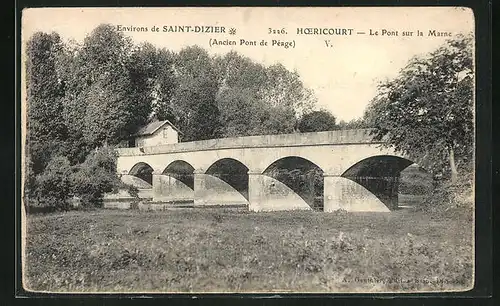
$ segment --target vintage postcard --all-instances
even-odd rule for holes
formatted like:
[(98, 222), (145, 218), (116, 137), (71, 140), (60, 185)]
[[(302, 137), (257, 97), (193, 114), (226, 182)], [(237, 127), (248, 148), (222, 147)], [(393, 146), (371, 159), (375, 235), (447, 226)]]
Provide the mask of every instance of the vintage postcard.
[(472, 10), (461, 7), (265, 7), (161, 8), (31, 8), (22, 10), (22, 281), (25, 291), (47, 293), (366, 293), (461, 292), (474, 289), (475, 269), (474, 215), (475, 139), (475, 22)]

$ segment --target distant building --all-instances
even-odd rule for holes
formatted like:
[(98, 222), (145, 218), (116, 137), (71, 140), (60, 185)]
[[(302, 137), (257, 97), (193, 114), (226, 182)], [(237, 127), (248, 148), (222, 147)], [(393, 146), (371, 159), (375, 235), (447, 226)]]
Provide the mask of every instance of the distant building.
[(131, 135), (131, 142), (128, 144), (131, 146), (140, 147), (144, 147), (161, 145), (179, 143), (179, 133), (181, 133), (178, 128), (174, 126), (171, 122), (167, 120), (162, 121), (153, 121), (141, 128), (135, 134)]

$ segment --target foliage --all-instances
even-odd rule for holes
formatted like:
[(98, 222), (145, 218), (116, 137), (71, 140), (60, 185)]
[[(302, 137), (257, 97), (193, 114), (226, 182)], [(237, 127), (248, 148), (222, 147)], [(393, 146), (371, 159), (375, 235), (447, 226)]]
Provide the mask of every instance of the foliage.
[(129, 195), (137, 199), (139, 198), (139, 190), (136, 186), (130, 185), (126, 185), (126, 189)]
[(436, 185), (432, 193), (428, 193), (423, 204), (418, 207), (419, 210), (435, 215), (439, 215), (451, 210), (452, 211), (457, 209), (461, 211), (464, 210), (471, 213), (471, 216), (474, 208), (474, 197), (473, 178), (471, 173), (460, 175), (455, 182), (446, 181)]
[[(419, 166), (412, 165), (401, 171), (400, 176), (398, 190), (399, 194), (414, 195), (434, 195), (433, 191), (435, 183), (432, 178), (432, 175)], [(398, 200), (401, 202), (401, 199)]]
[(241, 55), (234, 51), (231, 51), (223, 56), (219, 56), (214, 59), (214, 64), (219, 85), (221, 89), (234, 88), (249, 89), (255, 96), (267, 81), (266, 70), (264, 66), (254, 62), (250, 59)]
[(211, 59), (205, 50), (196, 46), (184, 48), (175, 59), (174, 65), (178, 81), (174, 99), (178, 105), (178, 109), (174, 109), (179, 127), (184, 134), (183, 140), (187, 141), (217, 138), (217, 132), (219, 129), (219, 111), (215, 101), (218, 88), (215, 72)]
[(56, 57), (61, 47), (61, 41), (57, 33), (48, 34), (37, 32), (33, 36), (27, 43), (27, 62), (26, 60), (27, 84), (28, 115), (30, 118), (29, 126), (30, 132), (29, 137), (40, 141), (51, 140), (61, 140), (65, 138), (66, 130), (64, 123), (61, 117), (62, 109), (61, 97), (63, 93), (61, 83), (56, 74)]
[(122, 185), (117, 175), (116, 166), (116, 154), (112, 148), (105, 147), (94, 151), (89, 154), (83, 163), (75, 167), (76, 168), (71, 178), (74, 194), (81, 198), (82, 204), (84, 206), (101, 206), (102, 195), (107, 192), (112, 192), (117, 187)]
[(84, 40), (82, 48), (78, 55), (81, 70), (87, 72), (83, 80), (82, 102), (87, 104), (83, 122), (83, 132), (85, 140), (91, 147), (97, 147), (106, 144), (116, 144), (127, 137), (134, 129), (136, 122), (144, 123), (148, 116), (138, 110), (138, 106), (144, 105), (140, 100), (136, 102), (134, 90), (143, 91), (134, 75), (138, 73), (137, 64), (138, 60), (134, 58), (131, 65), (130, 55), (137, 57), (136, 53), (132, 54), (132, 43), (120, 32), (116, 31), (112, 25), (100, 25)]
[(153, 96), (152, 105), (151, 105), (153, 112), (159, 120), (168, 120), (176, 124), (177, 120), (174, 110), (174, 103), (173, 98), (175, 93), (177, 81), (174, 74), (174, 63), (175, 55), (171, 52), (165, 49), (159, 49), (156, 56), (157, 62), (155, 63), (157, 68), (154, 89), (152, 94)]
[(261, 89), (260, 94), (266, 103), (266, 104), (274, 106), (289, 107), (299, 116), (312, 110), (314, 104), (316, 103), (316, 99), (313, 93), (310, 89), (305, 88), (297, 72), (291, 72), (285, 68), (282, 64), (275, 64), (266, 68), (266, 81)]
[(27, 146), (28, 157), (31, 167), (28, 171), (28, 175), (34, 176), (43, 171), (52, 156), (58, 152), (57, 143), (64, 140), (67, 136), (67, 132), (62, 115), (63, 106), (62, 101), (61, 83), (56, 74), (56, 58), (61, 49), (61, 41), (57, 34), (48, 34), (37, 32), (33, 36), (28, 42), (26, 48), (27, 57), (26, 66), (27, 100), (27, 115), (29, 119), (27, 125), (28, 131), (27, 136), (28, 148)]
[(35, 176), (34, 186), (32, 186), (33, 193), (29, 200), (29, 206), (51, 207), (57, 210), (65, 210), (69, 208), (69, 200), (71, 192), (71, 184), (70, 177), (72, 173), (72, 168), (68, 159), (63, 156), (55, 155), (48, 163), (46, 169), (41, 173)]
[(315, 111), (303, 115), (298, 123), (298, 130), (301, 132), (313, 132), (328, 131), (337, 129), (336, 119), (329, 111), (323, 110)]
[(367, 123), (364, 117), (360, 117), (362, 118), (356, 118), (349, 121), (340, 120), (337, 125), (337, 128), (341, 130), (356, 129), (360, 129), (371, 128), (371, 124)]
[(427, 56), (415, 58), (402, 70), (397, 78), (383, 83), (379, 87), (379, 93), (367, 110), (365, 117), (376, 129), (374, 138), (379, 139), (386, 138), (388, 145), (394, 146), (397, 150), (406, 154), (437, 176), (451, 177), (456, 179), (457, 171), (462, 171), (471, 167), (472, 163), (474, 129), (473, 114), (473, 84), (474, 78), (472, 54), (473, 42), (472, 36), (459, 35)]
[(297, 74), (289, 71), (281, 65), (266, 67), (238, 54), (234, 51), (228, 53), (222, 57), (215, 57), (215, 68), (217, 72), (219, 87), (217, 102), (221, 115), (221, 127), (220, 136), (225, 137), (291, 133), (295, 131), (294, 127), (297, 117), (306, 105), (310, 105), (312, 98), (304, 87)]
[(262, 134), (262, 122), (266, 121), (265, 109), (258, 106), (262, 106), (260, 102), (250, 89), (236, 89), (228, 88), (219, 93), (217, 97), (217, 101), (221, 114), (221, 123), (223, 127), (221, 133), (221, 137), (231, 137), (257, 135)]

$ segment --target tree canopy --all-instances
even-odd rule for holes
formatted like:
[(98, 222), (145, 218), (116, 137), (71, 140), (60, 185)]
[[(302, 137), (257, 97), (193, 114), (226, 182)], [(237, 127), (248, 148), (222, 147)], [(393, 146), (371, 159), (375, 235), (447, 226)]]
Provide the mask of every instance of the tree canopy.
[(473, 40), (472, 35), (458, 35), (428, 55), (414, 58), (400, 72), (396, 78), (380, 84), (378, 94), (366, 110), (365, 120), (375, 127), (375, 138), (380, 139), (385, 138), (389, 145), (394, 146), (397, 150), (406, 154), (430, 171), (437, 175), (447, 177), (455, 180), (459, 171), (464, 170), (469, 170), (472, 165), (474, 132), (473, 109), (474, 72), (473, 61)]
[(323, 110), (315, 111), (305, 114), (298, 123), (298, 130), (301, 132), (311, 132), (328, 131), (337, 129), (338, 127), (336, 123), (336, 119), (329, 111)]

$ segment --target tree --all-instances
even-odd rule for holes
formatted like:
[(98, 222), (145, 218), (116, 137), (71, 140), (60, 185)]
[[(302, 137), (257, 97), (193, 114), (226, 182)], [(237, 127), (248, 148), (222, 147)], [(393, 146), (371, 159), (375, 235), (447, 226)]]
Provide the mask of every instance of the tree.
[(217, 72), (219, 87), (219, 92), (217, 100), (221, 114), (223, 136), (238, 136), (291, 133), (295, 131), (296, 117), (316, 101), (312, 92), (304, 87), (297, 73), (290, 72), (284, 66), (279, 64), (267, 67), (253, 61), (233, 51), (215, 59), (215, 68)]
[(144, 43), (134, 48), (126, 65), (130, 85), (127, 91), (127, 98), (131, 101), (129, 109), (133, 115), (128, 123), (130, 126), (129, 131), (135, 132), (137, 128), (145, 124), (152, 112), (153, 101), (155, 97), (155, 91), (157, 87), (157, 76), (160, 70), (160, 55), (156, 48), (151, 43)]
[(153, 92), (152, 110), (159, 120), (168, 120), (177, 125), (177, 120), (174, 110), (174, 96), (177, 85), (174, 73), (174, 63), (175, 55), (171, 52), (165, 49), (160, 49), (157, 54), (157, 69), (155, 86)]
[(311, 132), (328, 131), (337, 129), (336, 119), (329, 111), (325, 110), (320, 110), (318, 111), (314, 111), (310, 113), (304, 114), (299, 121), (297, 127), (300, 132)]
[[(142, 92), (149, 83), (147, 77), (151, 70), (140, 49), (134, 52), (132, 42), (111, 25), (103, 24), (94, 29), (90, 35), (86, 37), (77, 58), (78, 69), (77, 73), (82, 84), (77, 93), (74, 101), (87, 106), (78, 110), (86, 109), (81, 124), (85, 142), (92, 148), (99, 147), (106, 143), (115, 144), (126, 138), (137, 129), (137, 124), (145, 122), (145, 117), (149, 107), (143, 100), (147, 100), (148, 92)], [(141, 79), (137, 79), (137, 75), (141, 75)], [(149, 50), (144, 51), (148, 55)]]
[(234, 88), (243, 89), (249, 89), (256, 97), (260, 90), (263, 89), (267, 81), (266, 68), (262, 65), (254, 62), (249, 58), (243, 56), (234, 51), (232, 51), (222, 56), (216, 57), (214, 65), (220, 89)]
[(396, 78), (381, 84), (376, 98), (369, 107), (365, 116), (376, 128), (374, 134), (376, 139), (386, 139), (388, 145), (394, 146), (396, 150), (408, 155), (435, 174), (440, 175), (449, 175), (452, 181), (456, 180), (459, 171), (471, 166), (472, 162), (473, 136), (474, 131), (473, 112), (473, 81), (474, 77), (472, 52), (473, 44), (472, 35), (458, 35), (427, 56), (412, 59)]
[(297, 72), (291, 72), (288, 70), (281, 64), (275, 64), (266, 68), (266, 78), (259, 94), (268, 105), (286, 107), (293, 109), (297, 116), (298, 116), (311, 111), (316, 102), (316, 98), (312, 90), (305, 88)]
[(223, 137), (234, 137), (243, 136), (258, 135), (261, 127), (261, 116), (263, 109), (258, 107), (258, 101), (253, 92), (249, 89), (235, 89), (229, 88), (220, 92), (217, 98), (218, 107), (220, 110), (221, 129), (220, 134)]
[(179, 127), (184, 133), (183, 141), (189, 141), (216, 138), (220, 129), (219, 110), (216, 103), (216, 97), (218, 90), (218, 84), (212, 59), (205, 50), (197, 46), (183, 48), (176, 57), (174, 63), (174, 69), (177, 81), (176, 89), (173, 100), (176, 101), (173, 110)]
[(184, 134), (187, 140), (204, 140), (209, 139), (218, 138), (221, 124), (220, 123), (220, 113), (218, 108), (214, 100), (205, 100), (205, 101), (200, 98), (200, 103), (195, 106), (190, 114), (189, 118), (191, 123), (186, 130)]
[(28, 177), (32, 178), (27, 180), (31, 182), (34, 175), (42, 172), (51, 158), (53, 154), (57, 153), (58, 149), (57, 143), (65, 141), (68, 135), (66, 126), (62, 116), (63, 105), (62, 98), (64, 94), (61, 82), (57, 74), (56, 65), (57, 55), (61, 52), (62, 44), (59, 35), (55, 33), (49, 34), (37, 32), (30, 39), (27, 43), (26, 50), (27, 57), (26, 64), (27, 110), (27, 137), (26, 141), (28, 157)]

